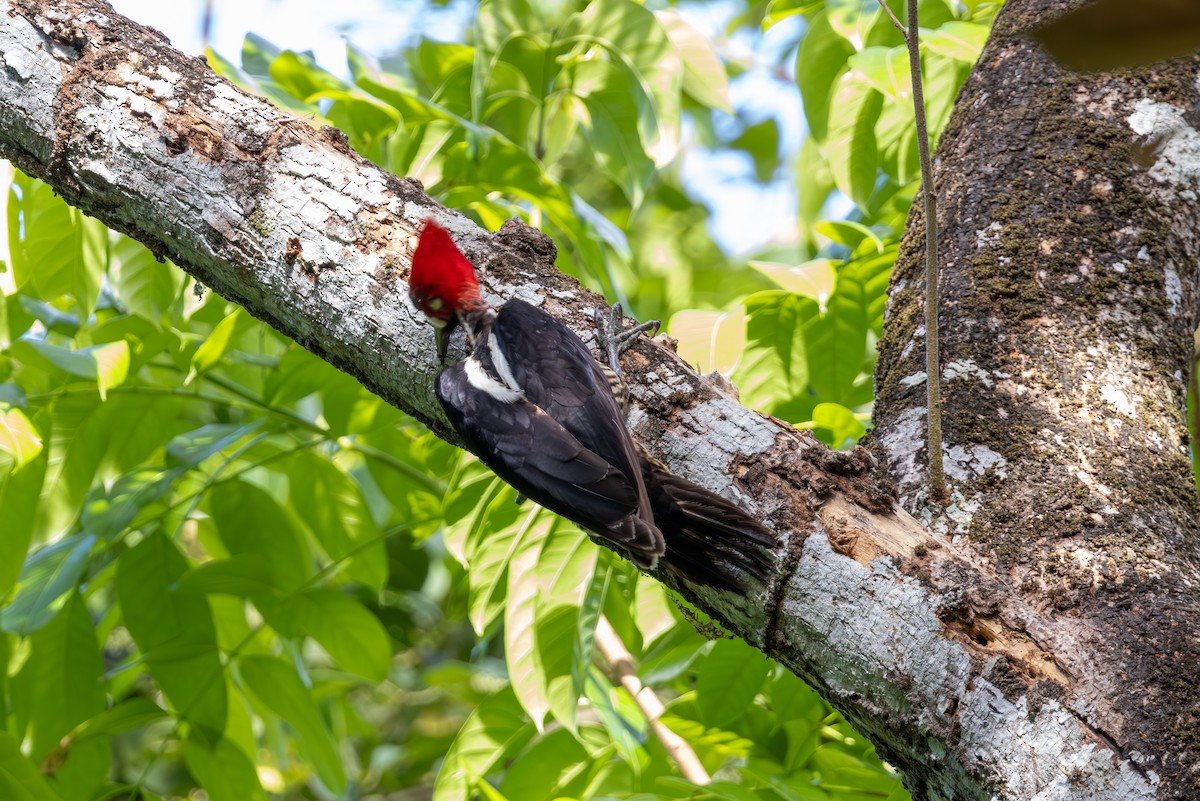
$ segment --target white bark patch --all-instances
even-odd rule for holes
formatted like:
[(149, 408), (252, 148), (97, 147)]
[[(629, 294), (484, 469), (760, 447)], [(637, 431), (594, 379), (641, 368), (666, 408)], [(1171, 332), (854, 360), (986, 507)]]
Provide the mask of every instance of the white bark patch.
[(920, 371), (911, 375), (907, 376), (899, 381), (902, 386), (909, 387), (913, 387), (925, 383), (928, 374), (924, 371)]
[(910, 409), (904, 412), (888, 430), (879, 430), (879, 441), (887, 452), (889, 457), (888, 461), (901, 476), (922, 476), (923, 472), (917, 468), (917, 456), (926, 445), (925, 436), (926, 407), (922, 406)]
[(983, 249), (999, 243), (1002, 226), (998, 221), (994, 221), (985, 228), (976, 230), (976, 245), (977, 249)]
[(692, 407), (681, 415), (680, 424), (672, 432), (673, 436), (661, 440), (663, 458), (673, 470), (679, 465), (687, 465), (689, 478), (704, 487), (719, 494), (728, 495), (731, 479), (728, 468), (729, 460), (735, 455), (746, 457), (765, 452), (774, 445), (778, 430), (769, 423), (728, 398), (715, 398)]
[(947, 382), (960, 378), (974, 378), (984, 384), (985, 387), (990, 388), (995, 384), (988, 371), (978, 366), (973, 359), (950, 361), (943, 368), (943, 380)]
[(1178, 316), (1180, 312), (1182, 304), (1182, 287), (1180, 278), (1174, 267), (1168, 266), (1165, 271), (1165, 293), (1168, 301), (1170, 313), (1174, 316)]
[(945, 450), (945, 471), (948, 476), (960, 481), (984, 475), (989, 469), (995, 469), (996, 474), (1003, 479), (1007, 475), (1004, 468), (1007, 463), (1003, 456), (985, 445), (978, 445), (967, 447), (955, 445)]
[(1183, 110), (1167, 103), (1143, 99), (1136, 105), (1134, 113), (1129, 116), (1127, 121), (1130, 127), (1155, 154), (1155, 162), (1149, 171), (1150, 176), (1159, 181), (1183, 187), (1200, 187), (1200, 133), (1187, 123)]

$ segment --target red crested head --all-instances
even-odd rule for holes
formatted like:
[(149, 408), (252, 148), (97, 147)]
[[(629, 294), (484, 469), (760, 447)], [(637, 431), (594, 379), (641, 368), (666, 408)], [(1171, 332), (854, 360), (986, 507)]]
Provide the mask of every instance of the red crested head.
[(413, 256), (409, 288), (410, 297), (417, 308), (433, 320), (444, 324), (456, 321), (457, 316), (471, 308), (482, 304), (474, 268), (453, 242), (446, 230), (432, 220), (426, 220)]

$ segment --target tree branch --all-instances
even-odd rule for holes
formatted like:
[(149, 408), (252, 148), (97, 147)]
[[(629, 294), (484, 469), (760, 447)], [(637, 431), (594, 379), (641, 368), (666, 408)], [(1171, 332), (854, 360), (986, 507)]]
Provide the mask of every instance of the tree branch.
[(682, 776), (696, 785), (706, 785), (711, 781), (711, 777), (688, 742), (666, 726), (660, 719), (666, 709), (653, 691), (643, 686), (637, 675), (633, 657), (607, 619), (602, 615), (598, 618), (595, 634), (595, 644), (621, 685), (628, 692), (644, 715), (652, 731), (666, 751), (679, 767)]

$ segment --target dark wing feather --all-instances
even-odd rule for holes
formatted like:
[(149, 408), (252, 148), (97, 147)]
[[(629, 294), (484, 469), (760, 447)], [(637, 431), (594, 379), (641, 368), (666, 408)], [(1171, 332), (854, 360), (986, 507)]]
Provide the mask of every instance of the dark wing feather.
[(516, 381), (524, 390), (529, 401), (541, 408), (584, 444), (627, 475), (633, 481), (640, 483), (637, 456), (620, 409), (612, 395), (607, 379), (588, 348), (576, 334), (542, 310), (520, 300), (510, 300), (499, 310), (492, 332), (505, 352)]
[(531, 500), (597, 534), (630, 553), (636, 563), (652, 565), (663, 549), (661, 535), (638, 518), (639, 488), (623, 472), (587, 448), (545, 412), (523, 399), (504, 403), (470, 385), (462, 362), (444, 370), (436, 384), (437, 397), (450, 422), (469, 449), (499, 476)]

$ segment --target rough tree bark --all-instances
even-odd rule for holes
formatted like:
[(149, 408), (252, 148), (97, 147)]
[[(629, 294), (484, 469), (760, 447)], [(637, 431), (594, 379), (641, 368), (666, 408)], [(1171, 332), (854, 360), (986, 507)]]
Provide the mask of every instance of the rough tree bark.
[[(660, 346), (643, 343), (627, 357), (641, 440), (680, 473), (739, 501), (783, 536), (777, 577), (742, 597), (678, 587), (708, 612), (820, 689), (899, 767), (916, 799), (1131, 799), (1200, 798), (1200, 739), (1196, 724), (1196, 613), (1188, 594), (1198, 511), (1184, 451), (1183, 398), (1195, 301), (1196, 219), (1179, 183), (1195, 182), (1197, 135), (1184, 115), (1195, 99), (1194, 63), (1137, 77), (1081, 79), (1061, 73), (1012, 32), (1051, 8), (1049, 0), (1010, 0), (941, 146), (939, 176), (944, 223), (948, 466), (956, 501), (946, 516), (927, 515), (920, 498), (921, 401), (915, 272), (920, 217), (903, 251), (883, 350), (876, 447), (923, 526), (880, 489), (865, 450), (835, 455), (787, 426), (751, 413)], [(599, 299), (553, 269), (554, 249), (541, 234), (514, 223), (491, 235), (425, 197), (417, 183), (388, 176), (352, 152), (335, 130), (314, 128), (235, 88), (98, 0), (0, 0), (0, 152), (88, 213), (137, 239), (445, 435), (430, 387), (436, 370), (431, 333), (407, 303), (404, 283), (418, 223), (436, 214), (479, 266), (493, 300), (519, 296), (544, 306), (586, 336)]]

